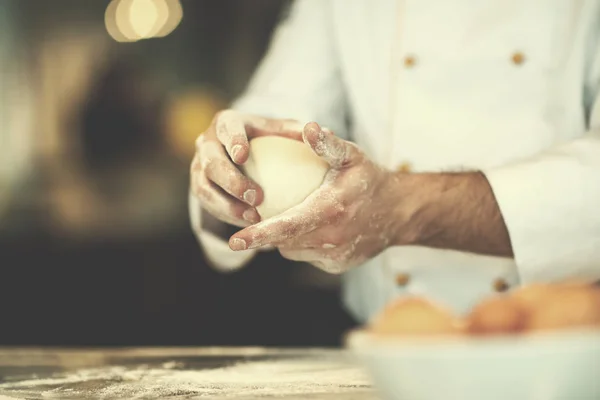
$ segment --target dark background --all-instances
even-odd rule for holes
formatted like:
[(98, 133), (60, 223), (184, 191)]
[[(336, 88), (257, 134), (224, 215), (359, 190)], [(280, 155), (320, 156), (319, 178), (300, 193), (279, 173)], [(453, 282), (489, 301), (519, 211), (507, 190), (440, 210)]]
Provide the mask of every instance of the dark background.
[[(0, 155), (8, 172), (0, 177), (0, 345), (239, 345), (320, 346), (339, 345), (342, 333), (354, 324), (340, 306), (338, 280), (307, 266), (284, 261), (277, 253), (260, 254), (246, 269), (229, 275), (215, 272), (207, 266), (189, 226), (187, 210), (188, 168), (194, 149), (194, 138), (209, 124), (211, 115), (241, 93), (267, 46), (273, 27), (284, 15), (288, 2), (275, 0), (182, 0), (183, 18), (175, 30), (165, 37), (121, 43), (111, 38), (104, 25), (108, 0), (0, 0), (0, 10), (10, 22), (2, 33), (12, 47), (0, 56), (0, 83), (16, 83), (16, 90), (3, 90), (0, 100)], [(23, 127), (20, 111), (26, 108), (30, 111)]]

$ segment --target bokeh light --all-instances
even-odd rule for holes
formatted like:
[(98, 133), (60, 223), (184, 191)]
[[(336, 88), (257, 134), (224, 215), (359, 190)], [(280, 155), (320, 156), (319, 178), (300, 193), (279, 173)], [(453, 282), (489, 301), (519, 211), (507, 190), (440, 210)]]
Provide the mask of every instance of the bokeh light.
[(144, 39), (165, 37), (176, 29), (183, 17), (183, 9), (180, 0), (112, 0), (107, 7), (105, 14), (105, 22), (106, 30), (113, 39), (119, 42), (133, 42)]
[(225, 107), (226, 103), (222, 98), (212, 91), (205, 88), (197, 87), (199, 88), (190, 88), (182, 92), (173, 95), (167, 106), (166, 123), (167, 139), (171, 148), (183, 159), (188, 160), (193, 156), (195, 149), (195, 141), (198, 136), (208, 128), (214, 116), (217, 112)]

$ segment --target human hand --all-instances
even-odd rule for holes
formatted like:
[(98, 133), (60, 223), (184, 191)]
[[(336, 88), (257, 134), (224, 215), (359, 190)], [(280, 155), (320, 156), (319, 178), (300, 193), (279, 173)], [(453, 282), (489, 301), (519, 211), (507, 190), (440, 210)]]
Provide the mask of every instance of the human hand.
[(196, 142), (196, 153), (191, 165), (191, 179), (190, 188), (192, 192), (200, 201), (201, 206), (210, 214), (222, 221), (241, 228), (260, 221), (260, 217), (255, 207), (263, 201), (264, 194), (260, 186), (244, 175), (236, 166), (246, 162), (249, 155), (249, 139), (260, 136), (271, 135), (283, 136), (301, 141), (303, 125), (295, 121), (271, 119), (242, 114), (232, 110), (226, 110), (217, 114), (207, 131), (200, 135)]
[(315, 123), (310, 123), (303, 129), (303, 139), (317, 155), (323, 158), (331, 167), (322, 185), (302, 203), (277, 216), (247, 227), (229, 238), (230, 248), (237, 251), (257, 248), (268, 245), (275, 245), (284, 257), (292, 260), (308, 262), (330, 273), (340, 273), (375, 256), (394, 241), (399, 227), (403, 222), (403, 213), (398, 211), (398, 176), (372, 162), (355, 144), (342, 140)]

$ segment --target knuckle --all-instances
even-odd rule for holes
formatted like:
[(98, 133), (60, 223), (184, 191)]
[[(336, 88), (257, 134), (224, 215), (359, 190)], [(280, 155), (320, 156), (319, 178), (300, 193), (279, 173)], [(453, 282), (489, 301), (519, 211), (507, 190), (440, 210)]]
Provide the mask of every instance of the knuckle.
[(216, 124), (220, 123), (224, 117), (225, 119), (227, 115), (230, 111), (229, 109), (223, 109), (225, 110), (221, 110), (216, 113), (214, 118), (213, 121)]
[(206, 132), (204, 132), (197, 137), (195, 141), (195, 147), (197, 151), (200, 151), (206, 141)]
[(295, 237), (299, 235), (303, 230), (304, 226), (301, 224), (294, 223), (290, 221), (282, 221), (280, 227), (280, 232), (282, 232), (282, 235), (286, 237)]
[(362, 155), (362, 153), (359, 147), (356, 143), (346, 141), (347, 151), (348, 156), (352, 158), (358, 157)]
[(233, 116), (237, 114), (236, 111), (230, 108), (229, 108), (221, 110), (217, 113), (217, 117), (218, 119), (223, 118), (227, 118)]
[(341, 218), (346, 212), (347, 210), (346, 206), (343, 203), (339, 202), (335, 202), (335, 203), (325, 209), (325, 218), (329, 221), (334, 222)]
[(344, 215), (347, 211), (347, 207), (344, 203), (340, 202), (334, 206), (335, 214), (336, 216), (340, 216)]
[(201, 166), (200, 169), (202, 170), (206, 177), (210, 178), (214, 178), (214, 173), (216, 169), (215, 166), (215, 160), (206, 158), (208, 159), (204, 159), (200, 162)]
[(216, 119), (217, 126), (224, 128), (229, 121), (235, 120), (239, 118), (239, 114), (234, 110), (230, 109), (224, 109), (217, 113)]
[(218, 157), (220, 152), (220, 148), (222, 148), (222, 144), (214, 139), (206, 138), (208, 137), (204, 137), (204, 135), (196, 140), (196, 157), (202, 161), (208, 158), (214, 157)]
[(222, 149), (222, 144), (219, 142), (215, 140), (206, 140), (203, 144), (201, 150), (201, 155), (203, 158), (209, 156), (213, 157), (219, 155), (220, 151), (218, 150)]

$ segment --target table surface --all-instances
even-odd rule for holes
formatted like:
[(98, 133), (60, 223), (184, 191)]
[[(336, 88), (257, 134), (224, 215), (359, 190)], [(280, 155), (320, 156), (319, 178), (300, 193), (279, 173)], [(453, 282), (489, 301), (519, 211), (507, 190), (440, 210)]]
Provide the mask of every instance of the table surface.
[(211, 348), (185, 348), (58, 349), (38, 348), (0, 348), (0, 400), (27, 399), (248, 399), (263, 398), (349, 400), (375, 400), (377, 397), (363, 369), (358, 366), (348, 354), (340, 350), (326, 349)]

